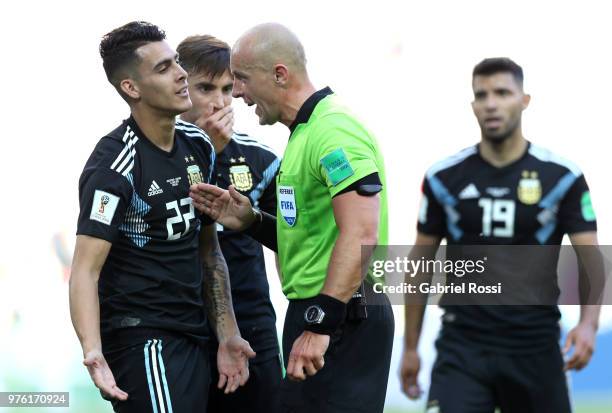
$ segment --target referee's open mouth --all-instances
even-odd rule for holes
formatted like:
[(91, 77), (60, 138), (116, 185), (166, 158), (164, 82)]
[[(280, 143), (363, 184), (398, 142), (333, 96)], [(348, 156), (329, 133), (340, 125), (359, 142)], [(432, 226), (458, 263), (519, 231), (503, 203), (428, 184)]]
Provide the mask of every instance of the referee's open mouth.
[(188, 86), (184, 86), (186, 87), (181, 88), (176, 94), (180, 96), (188, 96)]

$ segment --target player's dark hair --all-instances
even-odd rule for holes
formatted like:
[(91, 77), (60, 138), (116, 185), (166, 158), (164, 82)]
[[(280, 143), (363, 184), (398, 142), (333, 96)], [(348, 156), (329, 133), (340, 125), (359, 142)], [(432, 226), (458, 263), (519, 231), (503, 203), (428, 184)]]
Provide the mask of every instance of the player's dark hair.
[(99, 47), (99, 51), (103, 61), (103, 66), (108, 80), (112, 84), (119, 90), (119, 83), (126, 74), (126, 71), (133, 67), (135, 63), (138, 63), (139, 58), (135, 52), (140, 47), (151, 42), (163, 41), (166, 37), (165, 32), (155, 25), (142, 21), (133, 21), (115, 29), (103, 36)]
[(522, 68), (512, 60), (506, 57), (498, 57), (496, 58), (486, 58), (474, 67), (472, 77), (474, 78), (479, 75), (484, 76), (488, 76), (499, 73), (510, 73), (514, 77), (518, 84), (522, 86), (524, 77)]
[(206, 74), (214, 78), (230, 70), (230, 46), (226, 43), (210, 35), (196, 35), (185, 38), (178, 46), (177, 49), (181, 66), (190, 74)]

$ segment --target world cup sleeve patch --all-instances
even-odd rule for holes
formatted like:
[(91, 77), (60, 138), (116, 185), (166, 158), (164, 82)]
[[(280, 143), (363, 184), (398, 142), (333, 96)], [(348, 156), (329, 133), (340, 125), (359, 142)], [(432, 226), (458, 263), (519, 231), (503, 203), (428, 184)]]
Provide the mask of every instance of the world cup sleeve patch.
[(343, 181), (354, 174), (354, 170), (350, 164), (343, 149), (340, 148), (333, 151), (321, 159), (320, 161), (325, 170), (328, 179), (332, 184), (334, 186)]
[(119, 202), (119, 197), (117, 196), (101, 190), (96, 190), (94, 194), (91, 212), (90, 213), (90, 219), (97, 221), (110, 226)]
[(593, 208), (590, 193), (591, 192), (587, 191), (583, 193), (581, 200), (581, 208), (583, 219), (588, 222), (592, 222), (596, 220), (596, 216)]

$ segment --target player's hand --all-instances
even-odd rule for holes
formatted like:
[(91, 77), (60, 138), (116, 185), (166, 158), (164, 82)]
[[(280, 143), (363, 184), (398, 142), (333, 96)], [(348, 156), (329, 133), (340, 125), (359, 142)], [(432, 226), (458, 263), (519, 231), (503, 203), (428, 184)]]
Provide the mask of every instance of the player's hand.
[(101, 351), (99, 350), (93, 350), (86, 353), (84, 358), (83, 363), (87, 368), (92, 380), (105, 399), (117, 399), (123, 401), (127, 400), (128, 394), (119, 388), (116, 383), (113, 375)]
[(208, 104), (207, 108), (203, 114), (195, 122), (196, 125), (202, 129), (212, 138), (218, 141), (228, 142), (231, 137), (234, 123), (234, 115), (232, 106), (227, 106), (215, 112), (213, 104)]
[(224, 393), (227, 394), (234, 392), (239, 386), (243, 386), (247, 381), (249, 377), (249, 367), (248, 362), (249, 358), (253, 358), (256, 354), (252, 349), (247, 341), (243, 339), (238, 335), (234, 335), (228, 339), (220, 342), (217, 355), (217, 361), (219, 376), (219, 381), (217, 385), (219, 389), (225, 388)]
[(329, 346), (331, 336), (327, 335), (317, 334), (310, 331), (304, 331), (294, 342), (289, 358), (287, 369), (287, 377), (294, 381), (301, 381), (305, 380), (307, 375), (312, 376), (324, 367), (324, 356)]
[(226, 190), (213, 185), (202, 183), (190, 186), (190, 195), (197, 210), (204, 213), (227, 228), (240, 231), (245, 229), (252, 225), (255, 219), (249, 198), (239, 193), (232, 185)]
[(580, 323), (568, 333), (563, 350), (564, 355), (568, 355), (568, 354), (573, 346), (573, 352), (570, 358), (566, 361), (565, 366), (566, 371), (571, 369), (580, 370), (588, 364), (594, 352), (596, 329), (591, 323)]
[(419, 398), (423, 394), (417, 380), (420, 367), (420, 358), (416, 350), (404, 348), (400, 368), (400, 377), (402, 390), (410, 399), (415, 400)]

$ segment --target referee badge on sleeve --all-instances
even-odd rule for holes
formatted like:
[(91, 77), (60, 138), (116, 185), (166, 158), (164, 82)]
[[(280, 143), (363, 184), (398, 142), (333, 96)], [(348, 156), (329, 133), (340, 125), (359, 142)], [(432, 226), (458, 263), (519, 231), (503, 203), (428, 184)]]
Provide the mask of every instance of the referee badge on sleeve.
[(90, 213), (90, 219), (107, 225), (111, 224), (117, 206), (119, 202), (119, 197), (117, 196), (101, 190), (96, 190), (94, 194), (91, 212)]
[(321, 159), (320, 161), (326, 173), (328, 179), (334, 187), (335, 186), (354, 174), (354, 171), (343, 149), (340, 148), (333, 151)]
[(279, 208), (282, 216), (285, 221), (288, 225), (292, 227), (295, 225), (297, 218), (297, 208), (295, 200), (295, 191), (293, 187), (289, 186), (278, 186), (278, 196)]

